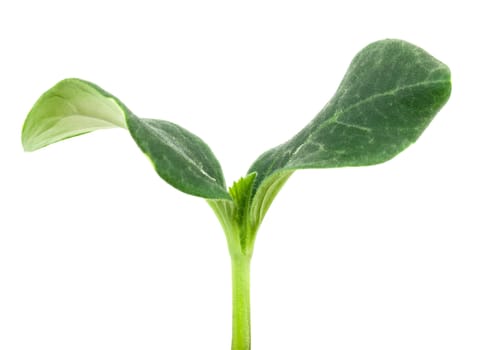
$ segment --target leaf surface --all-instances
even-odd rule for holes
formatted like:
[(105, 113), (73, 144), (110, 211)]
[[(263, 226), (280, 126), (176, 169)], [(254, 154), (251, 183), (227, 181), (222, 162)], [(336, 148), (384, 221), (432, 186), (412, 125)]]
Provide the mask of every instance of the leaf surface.
[(219, 199), (229, 199), (229, 198), (220, 164), (208, 146), (198, 137), (178, 125), (163, 120), (143, 119), (137, 117), (118, 99), (94, 84), (78, 79), (67, 79), (60, 82), (41, 96), (28, 115), (22, 131), (22, 143), (26, 151), (33, 151), (64, 139), (105, 128), (119, 127), (127, 129), (139, 147), (151, 161), (160, 177), (177, 189), (186, 193), (206, 198)]
[(411, 144), (416, 141), (435, 115), (446, 102), (451, 92), (450, 72), (448, 67), (420, 48), (404, 41), (388, 39), (372, 43), (361, 51), (353, 60), (335, 95), (317, 116), (302, 130), (288, 141), (262, 154), (249, 169), (248, 173), (256, 172), (255, 193), (260, 192), (261, 185), (273, 174), (308, 168), (329, 168), (351, 166), (363, 166), (381, 163), (391, 159)]

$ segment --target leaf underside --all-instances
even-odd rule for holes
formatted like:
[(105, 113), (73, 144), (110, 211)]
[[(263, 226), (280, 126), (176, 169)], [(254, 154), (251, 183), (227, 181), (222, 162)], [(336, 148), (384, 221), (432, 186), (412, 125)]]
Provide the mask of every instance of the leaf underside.
[(372, 43), (361, 51), (353, 60), (335, 95), (317, 116), (303, 129), (288, 141), (262, 154), (249, 169), (248, 173), (257, 173), (254, 192), (258, 193), (261, 186), (267, 183), (266, 179), (274, 174), (308, 168), (329, 168), (351, 166), (365, 166), (381, 163), (391, 159), (411, 144), (414, 143), (448, 99), (451, 91), (450, 72), (447, 66), (436, 59), (420, 48), (403, 41), (389, 39)]
[(60, 82), (41, 96), (28, 115), (22, 131), (22, 143), (26, 151), (33, 151), (64, 139), (105, 128), (119, 127), (127, 129), (139, 147), (151, 161), (160, 177), (179, 190), (189, 194), (206, 198), (221, 199), (229, 199), (222, 171), (219, 163), (208, 146), (198, 137), (178, 125), (162, 120), (144, 119), (138, 118), (118, 99), (94, 84), (78, 79), (67, 79)]

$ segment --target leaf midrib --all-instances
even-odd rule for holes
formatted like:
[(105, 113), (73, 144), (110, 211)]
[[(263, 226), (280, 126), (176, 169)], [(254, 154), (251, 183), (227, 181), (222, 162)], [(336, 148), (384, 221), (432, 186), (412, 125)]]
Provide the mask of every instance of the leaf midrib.
[[(403, 90), (410, 89), (422, 86), (427, 86), (436, 84), (441, 83), (449, 83), (449, 81), (444, 79), (430, 81), (424, 82), (420, 82), (399, 87), (383, 92), (372, 95), (349, 106), (345, 109), (337, 113), (339, 115), (334, 119), (336, 120), (340, 117), (345, 113), (361, 105), (369, 102), (377, 98), (392, 95)], [(332, 119), (335, 116), (333, 115)]]
[[(43, 130), (42, 132), (37, 135), (40, 136), (48, 132), (55, 126), (61, 122), (69, 119), (72, 118), (78, 117), (86, 119), (96, 120), (104, 122), (110, 125), (111, 126), (106, 126), (101, 128), (103, 129), (119, 127), (115, 124), (114, 124), (110, 121), (102, 118), (94, 117), (89, 116), (81, 114), (70, 114), (72, 115), (64, 116), (53, 116), (48, 118), (48, 119), (52, 119), (57, 118), (51, 128)], [(76, 129), (76, 131), (79, 131), (84, 132), (91, 129), (91, 127), (87, 127), (89, 128)], [(94, 129), (94, 130), (98, 128), (97, 125)]]
[[(405, 85), (379, 93), (374, 94), (334, 113), (331, 117), (323, 120), (321, 124), (317, 126), (314, 134), (313, 133), (309, 134), (307, 139), (299, 145), (288, 154), (288, 159), (285, 163), (284, 168), (288, 167), (292, 158), (299, 150), (303, 146), (308, 143), (310, 138), (329, 125), (334, 124), (350, 127), (357, 129), (364, 132), (370, 133), (372, 129), (364, 126), (343, 122), (339, 120), (342, 117), (348, 112), (359, 106), (363, 105), (382, 97), (389, 96), (393, 96), (397, 93), (404, 90), (411, 89), (422, 86), (428, 86), (441, 83), (448, 83), (448, 80), (440, 79), (441, 80), (436, 80)], [(272, 174), (276, 172), (274, 170)]]

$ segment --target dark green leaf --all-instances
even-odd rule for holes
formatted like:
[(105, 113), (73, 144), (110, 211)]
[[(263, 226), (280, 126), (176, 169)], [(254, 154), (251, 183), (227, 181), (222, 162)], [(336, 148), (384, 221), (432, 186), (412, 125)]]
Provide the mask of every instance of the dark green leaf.
[(163, 179), (176, 188), (186, 193), (206, 198), (218, 198), (229, 199), (220, 165), (208, 146), (201, 139), (175, 124), (160, 120), (142, 119), (135, 116), (121, 101), (92, 83), (77, 79), (67, 79), (60, 82), (41, 96), (28, 115), (22, 131), (22, 141), (26, 151), (33, 151), (61, 140), (103, 128), (120, 127), (128, 129), (131, 135), (141, 149), (151, 161), (157, 172)]
[(451, 92), (450, 73), (448, 67), (418, 47), (400, 40), (383, 40), (371, 44), (361, 51), (353, 60), (335, 95), (319, 114), (302, 130), (287, 142), (266, 152), (258, 158), (248, 171), (257, 173), (255, 191), (259, 191), (261, 185), (270, 175), (305, 168), (326, 168), (352, 166), (363, 166), (381, 163), (389, 160), (416, 141), (435, 115), (446, 102)]
[(141, 119), (132, 115), (127, 120), (128, 127), (132, 136), (140, 148), (150, 159), (159, 175), (166, 181), (178, 189), (187, 193), (206, 198), (216, 198), (229, 199), (220, 165), (207, 145), (198, 137), (175, 124), (163, 120)]

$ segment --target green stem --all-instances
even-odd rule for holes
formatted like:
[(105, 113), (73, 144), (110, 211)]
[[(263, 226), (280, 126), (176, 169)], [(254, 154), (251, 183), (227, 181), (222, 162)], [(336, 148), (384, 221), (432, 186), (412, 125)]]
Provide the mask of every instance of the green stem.
[(231, 257), (232, 269), (233, 295), (233, 319), (232, 350), (250, 350), (251, 348), (250, 310), (250, 263), (251, 257), (246, 255), (237, 255)]

